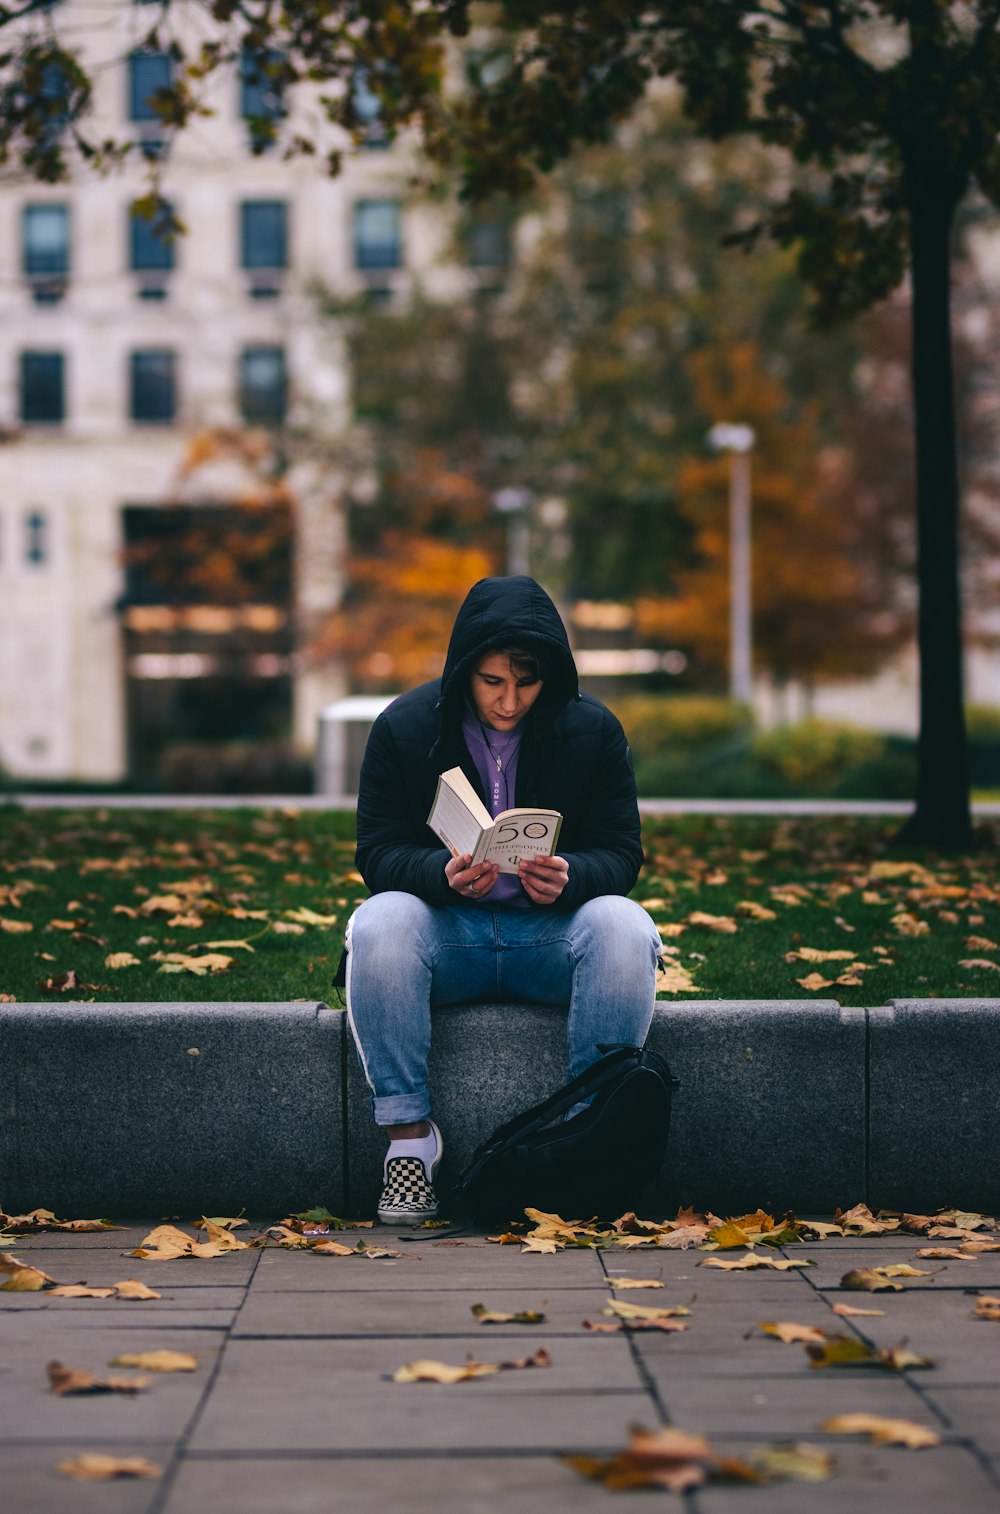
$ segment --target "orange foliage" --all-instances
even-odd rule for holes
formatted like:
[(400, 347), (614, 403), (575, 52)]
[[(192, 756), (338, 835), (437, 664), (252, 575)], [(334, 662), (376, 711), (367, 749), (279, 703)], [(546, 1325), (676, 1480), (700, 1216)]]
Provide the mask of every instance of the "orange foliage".
[[(820, 451), (816, 416), (806, 407), (794, 420), (785, 387), (761, 369), (759, 355), (752, 343), (694, 354), (690, 362), (696, 397), (708, 419), (751, 424), (757, 436), (751, 462), (751, 593), (755, 666), (779, 678), (814, 678), (858, 675), (875, 669), (901, 628), (880, 623), (880, 583), (866, 571), (866, 554), (860, 550), (866, 525), (849, 500), (834, 501), (832, 485), (836, 459)], [(676, 572), (676, 595), (638, 600), (635, 625), (640, 638), (689, 646), (699, 663), (723, 670), (728, 666), (730, 627), (729, 457), (689, 457), (678, 474), (679, 506), (693, 525), (696, 565)]]
[(494, 562), (483, 550), (394, 529), (382, 536), (380, 555), (355, 559), (350, 570), (353, 583), (351, 602), (331, 618), (315, 650), (316, 657), (343, 657), (361, 688), (402, 690), (439, 675), (457, 609), (474, 581), (497, 570)]

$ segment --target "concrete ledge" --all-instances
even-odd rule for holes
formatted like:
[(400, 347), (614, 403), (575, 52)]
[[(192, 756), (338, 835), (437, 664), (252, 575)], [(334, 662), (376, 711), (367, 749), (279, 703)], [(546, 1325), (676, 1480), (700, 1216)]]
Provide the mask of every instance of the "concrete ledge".
[(13, 1213), (38, 1204), (68, 1215), (127, 1214), (236, 1214), (240, 1211), (275, 1213), (321, 1200), (337, 1213), (343, 1203), (342, 1120), (342, 1018), (318, 1003), (33, 1003), (0, 1005), (0, 1040), (5, 1056), (0, 1118), (0, 1203)]
[(1000, 1199), (1000, 999), (932, 1000), (891, 1000), (887, 1006), (870, 1011), (870, 1188), (877, 1202), (923, 1213), (945, 1205), (996, 1213)]
[[(378, 1194), (385, 1137), (375, 1129), (345, 1016), (318, 1003), (92, 1004), (0, 1005), (5, 1071), (0, 1091), (0, 1204), (16, 1211), (36, 1204), (73, 1213), (271, 1213), (322, 1201), (336, 1213), (371, 1214)], [(834, 1001), (685, 1001), (657, 1006), (650, 1043), (665, 1054), (679, 1079), (668, 1161), (650, 1213), (688, 1201), (730, 1214), (761, 1205), (823, 1213), (864, 1198), (877, 1205), (927, 1210), (946, 1204), (994, 1212), (1000, 1205), (1000, 1101), (996, 1073), (1000, 1039), (1000, 999), (897, 1001), (878, 1009), (843, 1009)], [(447, 1151), (440, 1181), (444, 1192), (475, 1146), (498, 1124), (563, 1083), (565, 1011), (541, 1005), (464, 1005), (435, 1012), (431, 1078), (435, 1113), (445, 1131)]]

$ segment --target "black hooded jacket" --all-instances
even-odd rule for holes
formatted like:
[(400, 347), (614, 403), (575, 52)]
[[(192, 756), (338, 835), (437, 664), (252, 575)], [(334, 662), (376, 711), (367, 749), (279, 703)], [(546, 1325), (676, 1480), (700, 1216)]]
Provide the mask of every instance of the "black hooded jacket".
[(484, 799), (482, 783), (461, 731), (470, 674), (478, 659), (501, 644), (534, 652), (543, 664), (543, 688), (526, 718), (519, 759), (514, 804), (556, 809), (564, 815), (558, 852), (569, 861), (569, 881), (556, 907), (568, 911), (601, 894), (628, 894), (643, 862), (635, 784), (630, 753), (619, 721), (600, 701), (579, 691), (577, 671), (563, 623), (551, 599), (531, 577), (481, 579), (470, 591), (457, 615), (442, 677), (397, 698), (379, 717), (370, 734), (361, 773), (357, 823), (357, 865), (372, 893), (402, 889), (438, 906), (459, 902), (444, 874), (449, 853), (426, 824), (440, 772), (459, 765)]

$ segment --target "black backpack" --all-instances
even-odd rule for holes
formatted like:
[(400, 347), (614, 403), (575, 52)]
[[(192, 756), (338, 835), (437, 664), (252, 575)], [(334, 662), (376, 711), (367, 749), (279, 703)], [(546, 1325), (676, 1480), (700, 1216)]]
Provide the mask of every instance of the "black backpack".
[[(655, 1052), (629, 1046), (602, 1047), (602, 1058), (549, 1098), (501, 1126), (476, 1151), (459, 1180), (454, 1197), (484, 1222), (519, 1218), (528, 1205), (566, 1218), (615, 1217), (636, 1206), (643, 1189), (656, 1179), (666, 1154), (673, 1090), (677, 1085), (664, 1058)], [(592, 1097), (591, 1104), (567, 1121), (563, 1117), (575, 1104)]]

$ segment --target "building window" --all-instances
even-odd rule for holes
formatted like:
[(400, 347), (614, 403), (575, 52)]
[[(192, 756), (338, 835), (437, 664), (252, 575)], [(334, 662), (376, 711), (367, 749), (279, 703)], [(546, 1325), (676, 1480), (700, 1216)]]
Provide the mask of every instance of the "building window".
[(366, 149), (379, 150), (390, 146), (391, 136), (382, 119), (382, 103), (371, 88), (369, 71), (362, 68), (356, 71), (351, 82), (350, 107), (350, 124), (363, 133), (363, 145)]
[(41, 512), (34, 510), (25, 518), (25, 558), (28, 563), (36, 566), (44, 564), (48, 556), (48, 535), (46, 518)]
[(258, 155), (276, 144), (278, 132), (278, 124), (288, 115), (284, 97), (285, 77), (285, 61), (282, 52), (273, 49), (259, 50), (244, 48), (239, 69), (240, 87), (240, 114), (246, 122), (252, 151)]
[(504, 269), (509, 266), (511, 255), (511, 228), (509, 220), (502, 217), (482, 218), (473, 221), (466, 233), (466, 246), (468, 262), (472, 268)]
[(243, 269), (277, 271), (287, 268), (287, 207), (285, 201), (271, 200), (243, 201), (240, 206), (240, 261)]
[(247, 423), (262, 425), (279, 425), (285, 420), (288, 403), (288, 388), (285, 353), (281, 346), (253, 346), (244, 348), (240, 356), (239, 379), (239, 398), (241, 414)]
[(153, 97), (157, 91), (171, 88), (173, 69), (171, 54), (165, 51), (139, 51), (130, 54), (128, 60), (129, 96), (129, 118), (134, 122), (159, 122), (160, 118), (153, 102)]
[(354, 207), (354, 254), (356, 268), (363, 270), (380, 270), (399, 268), (402, 263), (401, 207), (398, 201), (390, 199), (359, 200)]
[(25, 424), (61, 424), (65, 417), (64, 384), (64, 360), (62, 352), (23, 352), (20, 358), (20, 417)]
[(167, 349), (150, 349), (131, 353), (130, 361), (130, 414), (133, 421), (149, 424), (171, 424), (176, 417), (176, 395), (175, 354)]
[(175, 265), (175, 241), (171, 231), (173, 224), (173, 205), (167, 202), (153, 217), (142, 216), (134, 206), (130, 207), (129, 220), (130, 268), (137, 272), (160, 272), (172, 270)]
[(65, 205), (47, 204), (25, 206), (23, 214), (23, 271), (30, 284), (37, 303), (55, 303), (63, 296), (70, 263), (70, 242), (69, 209)]

